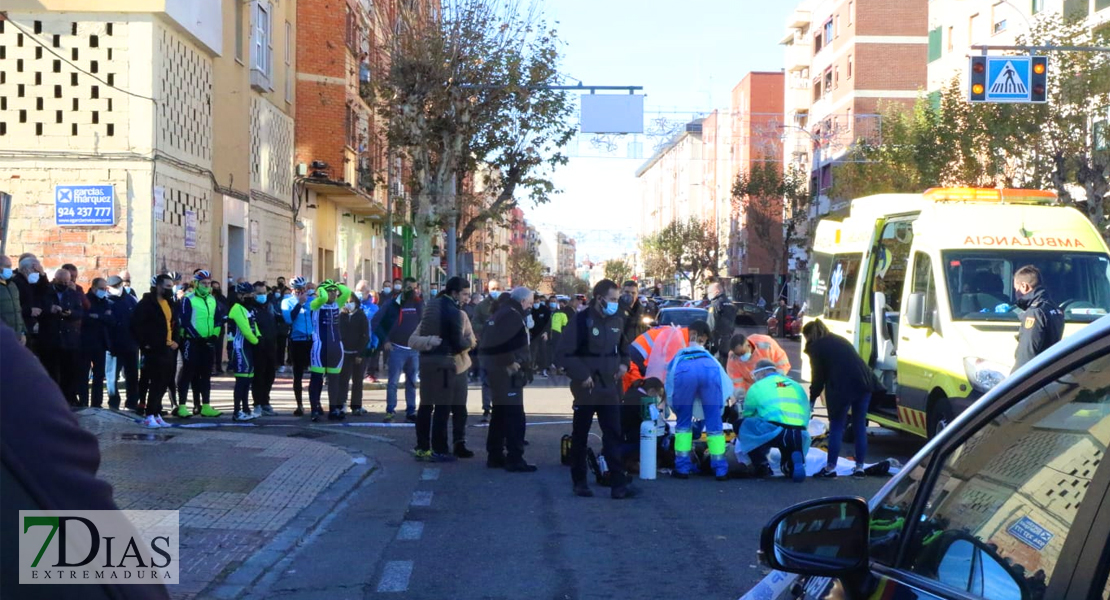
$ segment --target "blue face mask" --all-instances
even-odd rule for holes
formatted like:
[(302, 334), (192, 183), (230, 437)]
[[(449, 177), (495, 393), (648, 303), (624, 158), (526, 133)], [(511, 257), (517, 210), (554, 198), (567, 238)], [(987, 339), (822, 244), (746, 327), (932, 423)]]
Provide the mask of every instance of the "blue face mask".
[(96, 296), (101, 299), (106, 299), (109, 293), (105, 290), (97, 290), (96, 292)]
[(259, 294), (255, 296), (256, 303), (263, 304), (267, 302), (267, 295), (265, 294)]
[(13, 275), (13, 270), (10, 268), (3, 268), (0, 272), (0, 278), (3, 278), (5, 280), (10, 280)]
[(613, 301), (609, 301), (604, 309), (604, 313), (609, 316), (615, 315), (619, 308), (619, 302)]

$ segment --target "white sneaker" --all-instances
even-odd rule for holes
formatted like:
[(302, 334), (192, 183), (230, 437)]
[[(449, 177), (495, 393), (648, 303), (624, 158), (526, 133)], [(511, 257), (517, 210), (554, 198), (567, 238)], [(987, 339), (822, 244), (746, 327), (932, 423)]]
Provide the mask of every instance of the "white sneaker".
[(144, 420), (142, 424), (144, 427), (152, 429), (160, 428), (162, 427), (157, 421), (154, 416), (147, 416)]
[(260, 405), (254, 407), (253, 412), (253, 417), (255, 418), (263, 416), (263, 413), (262, 406)]
[(159, 424), (159, 426), (164, 428), (168, 428), (172, 427), (172, 425), (164, 421), (162, 417), (157, 415), (155, 416), (154, 417), (155, 421)]
[(240, 411), (237, 416), (237, 420), (242, 421), (247, 421), (252, 420), (255, 418), (253, 414), (242, 411)]

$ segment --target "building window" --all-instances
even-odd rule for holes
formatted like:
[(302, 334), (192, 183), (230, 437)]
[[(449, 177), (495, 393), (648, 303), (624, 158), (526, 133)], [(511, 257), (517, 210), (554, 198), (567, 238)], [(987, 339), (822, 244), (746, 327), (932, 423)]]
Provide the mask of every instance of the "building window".
[(840, 17), (838, 14), (835, 18), (835, 35), (838, 39), (839, 38), (841, 30), (840, 23)]
[(830, 45), (832, 40), (834, 36), (834, 30), (833, 19), (831, 18), (824, 24), (824, 34), (825, 42), (826, 46)]
[(346, 42), (348, 49), (357, 54), (358, 38), (358, 29), (357, 16), (348, 6), (346, 9)]
[(939, 26), (929, 31), (928, 38), (928, 50), (927, 59), (929, 63), (939, 59), (941, 55), (942, 30)]
[(954, 26), (949, 26), (947, 32), (947, 52), (952, 52), (954, 48)]
[(268, 2), (257, 0), (253, 5), (251, 52), (251, 82), (253, 86), (264, 91), (272, 91), (272, 5)]
[(847, 57), (847, 63), (846, 78), (851, 79), (853, 75), (853, 65), (854, 67), (853, 55), (849, 54)]
[(839, 86), (839, 66), (834, 68), (833, 79), (833, 86), (836, 90)]
[(1006, 31), (1007, 27), (1007, 20), (1004, 18), (994, 22), (992, 28), (992, 36)]
[(295, 74), (292, 68), (292, 57), (294, 41), (294, 34), (292, 25), (289, 21), (285, 21), (285, 71), (286, 75), (285, 98), (286, 102), (292, 102), (295, 83)]
[(848, 24), (851, 25), (854, 21), (854, 1), (850, 0), (848, 4)]
[(814, 89), (813, 98), (814, 102), (820, 100), (822, 96), (822, 87), (820, 78), (816, 78), (813, 83), (813, 91)]
[(819, 53), (823, 46), (823, 42), (822, 35), (820, 31), (815, 34), (814, 41), (814, 54)]
[(357, 147), (357, 136), (356, 132), (357, 128), (357, 118), (352, 107), (347, 104), (345, 116), (346, 145), (353, 149)]
[(833, 74), (831, 68), (825, 70), (824, 76), (824, 80), (823, 84), (824, 90), (824, 96), (828, 96), (831, 92), (833, 84)]
[(968, 39), (968, 44), (969, 46), (974, 44), (976, 39), (977, 27), (978, 22), (979, 18), (979, 14), (977, 13), (969, 16)]
[(1031, 0), (1031, 13), (1036, 14), (1042, 12), (1044, 9), (1044, 0)]
[(236, 3), (234, 16), (235, 38), (235, 59), (242, 64), (243, 58), (244, 32), (243, 13), (243, 6)]

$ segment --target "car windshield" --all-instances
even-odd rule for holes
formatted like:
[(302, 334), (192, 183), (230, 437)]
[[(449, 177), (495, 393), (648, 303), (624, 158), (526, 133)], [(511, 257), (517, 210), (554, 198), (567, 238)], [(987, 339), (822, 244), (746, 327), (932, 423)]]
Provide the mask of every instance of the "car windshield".
[(686, 327), (697, 320), (706, 320), (708, 315), (707, 311), (703, 309), (681, 309), (673, 310), (662, 310), (658, 318), (658, 325), (677, 325), (682, 327)]
[(1048, 296), (1060, 306), (1069, 322), (1088, 323), (1110, 313), (1110, 260), (1106, 255), (1093, 253), (979, 250), (943, 252), (946, 277), (954, 320), (975, 321), (1017, 321), (1021, 310), (1016, 308), (1012, 282), (1014, 273), (1023, 266), (1033, 265), (1041, 272), (1042, 282)]

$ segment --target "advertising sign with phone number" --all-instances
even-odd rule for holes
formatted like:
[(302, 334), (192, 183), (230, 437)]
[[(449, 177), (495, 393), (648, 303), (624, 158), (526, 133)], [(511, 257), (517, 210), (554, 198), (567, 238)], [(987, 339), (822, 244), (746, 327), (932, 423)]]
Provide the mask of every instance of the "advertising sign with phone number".
[(115, 216), (114, 187), (110, 185), (55, 185), (56, 226), (115, 226)]

